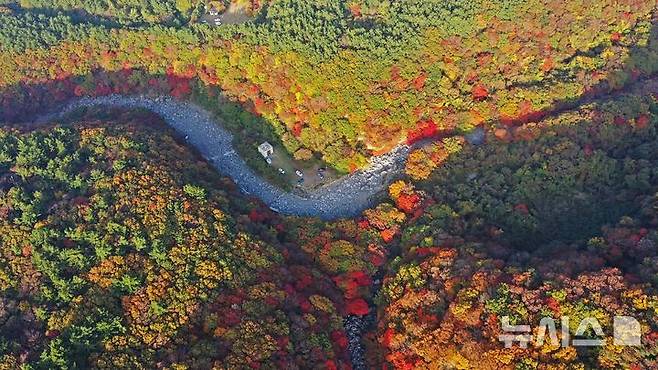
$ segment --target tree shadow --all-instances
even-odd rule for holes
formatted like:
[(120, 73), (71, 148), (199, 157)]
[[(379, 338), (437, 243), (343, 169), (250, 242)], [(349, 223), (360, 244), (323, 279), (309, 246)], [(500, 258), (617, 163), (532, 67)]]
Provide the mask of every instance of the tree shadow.
[[(500, 228), (500, 240), (519, 249), (534, 248), (557, 240), (563, 243), (581, 242), (600, 234), (603, 225), (616, 224), (624, 216), (637, 213), (641, 205), (638, 199), (648, 196), (658, 188), (658, 179), (649, 185), (643, 180), (634, 179), (640, 170), (617, 177), (613, 172), (624, 168), (621, 161), (606, 171), (602, 171), (593, 152), (603, 140), (587, 142), (599, 123), (585, 120), (571, 127), (553, 127), (549, 119), (586, 107), (593, 112), (605, 111), (615, 122), (606, 134), (618, 136), (609, 139), (620, 146), (608, 154), (611, 160), (620, 160), (628, 156), (635, 160), (649, 161), (652, 156), (645, 157), (653, 142), (658, 148), (658, 127), (649, 126), (646, 132), (635, 132), (629, 124), (637, 119), (632, 112), (642, 99), (658, 99), (658, 28), (654, 20), (647, 46), (632, 48), (621, 69), (611, 73), (609, 78), (599, 83), (577, 98), (556, 102), (551, 108), (498, 123), (513, 133), (511, 143), (495, 140), (491, 134), (487, 139), (496, 141), (483, 146), (471, 145), (451, 157), (443, 166), (438, 168), (426, 185), (426, 190), (439, 194), (439, 199), (452, 207), (468, 209), (480, 207), (489, 210), (469, 221)], [(618, 185), (620, 191), (628, 187), (642, 187), (644, 191), (627, 198), (609, 190)], [(587, 165), (588, 161), (592, 162), (588, 172), (579, 168), (563, 167), (575, 164)], [(551, 148), (563, 148), (550, 155), (533, 149)], [(575, 186), (573, 180), (590, 181), (589, 187), (580, 188)], [(572, 150), (571, 157), (560, 159), (564, 150)], [(567, 149), (567, 142), (558, 142), (558, 137), (572, 138)], [(478, 229), (482, 236), (492, 230)], [(616, 112), (608, 110), (619, 102)], [(658, 106), (654, 104), (652, 114), (658, 113)], [(494, 163), (484, 171), (479, 167)], [(499, 208), (504, 199), (508, 207)], [(619, 183), (611, 182), (604, 186), (612, 177)], [(600, 183), (592, 181), (598, 176)], [(549, 130), (552, 134), (544, 137)], [(549, 172), (558, 167), (559, 171)]]

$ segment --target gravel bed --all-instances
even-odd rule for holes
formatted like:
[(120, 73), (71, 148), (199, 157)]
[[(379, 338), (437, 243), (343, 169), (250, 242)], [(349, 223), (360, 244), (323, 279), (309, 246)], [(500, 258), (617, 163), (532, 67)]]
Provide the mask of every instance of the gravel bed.
[(235, 151), (232, 145), (233, 136), (207, 111), (191, 103), (180, 101), (170, 97), (157, 97), (110, 95), (108, 96), (76, 99), (70, 102), (58, 113), (46, 115), (39, 118), (37, 122), (47, 122), (58, 118), (78, 108), (102, 105), (111, 107), (147, 109), (159, 115), (207, 160), (222, 174), (231, 178), (244, 193), (258, 198), (276, 212), (287, 215), (319, 217), (326, 220), (353, 217), (374, 204), (374, 196), (385, 190), (390, 182), (401, 173), (410, 150), (409, 146), (401, 145), (385, 155), (372, 157), (368, 166), (356, 172), (308, 193), (304, 196), (289, 193), (271, 184), (256, 174)]

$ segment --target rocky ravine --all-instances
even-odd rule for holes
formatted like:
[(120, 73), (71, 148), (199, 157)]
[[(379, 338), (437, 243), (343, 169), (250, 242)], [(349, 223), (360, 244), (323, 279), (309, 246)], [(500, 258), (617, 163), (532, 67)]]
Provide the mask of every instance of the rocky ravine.
[[(232, 147), (232, 135), (215, 120), (210, 113), (193, 104), (176, 100), (170, 97), (156, 97), (111, 95), (109, 96), (77, 99), (70, 102), (59, 112), (39, 117), (35, 123), (46, 123), (58, 119), (78, 108), (100, 106), (147, 109), (159, 115), (194, 147), (221, 173), (231, 178), (246, 194), (259, 198), (273, 210), (286, 215), (313, 216), (328, 220), (357, 216), (364, 210), (373, 204), (375, 195), (386, 189), (389, 183), (402, 171), (411, 148), (405, 145), (401, 145), (385, 155), (373, 157), (368, 166), (363, 169), (315, 190), (304, 197), (286, 192), (272, 185), (252, 171)], [(357, 370), (366, 369), (363, 346), (361, 340), (363, 333), (367, 326), (367, 320), (359, 316), (349, 315), (344, 321), (353, 368)]]
[(276, 212), (288, 215), (319, 217), (326, 220), (356, 216), (373, 204), (373, 196), (385, 189), (392, 179), (402, 171), (410, 149), (407, 145), (401, 145), (385, 155), (373, 157), (367, 167), (311, 192), (305, 197), (289, 193), (271, 184), (256, 174), (234, 150), (232, 144), (233, 135), (223, 128), (210, 113), (193, 104), (176, 100), (170, 97), (156, 97), (112, 95), (101, 97), (74, 99), (58, 113), (40, 117), (39, 122), (54, 120), (78, 108), (102, 105), (112, 107), (148, 109), (159, 115), (194, 147), (221, 173), (229, 177), (247, 194), (258, 198)]

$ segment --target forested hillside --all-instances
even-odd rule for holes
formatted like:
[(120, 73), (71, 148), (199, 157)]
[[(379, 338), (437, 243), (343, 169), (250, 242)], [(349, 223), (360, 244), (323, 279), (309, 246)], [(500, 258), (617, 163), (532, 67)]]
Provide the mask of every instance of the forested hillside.
[[(658, 88), (649, 92), (625, 95), (517, 129), (513, 138), (499, 140), (491, 135), (489, 144), (481, 147), (468, 146), (442, 163), (426, 182), (392, 184), (390, 194), (398, 209), (413, 213), (415, 217), (402, 224), (394, 242), (399, 247), (399, 256), (392, 260), (377, 300), (381, 319), (376, 341), (383, 349), (372, 349), (373, 364), (385, 360), (397, 368), (426, 368), (438, 363), (459, 369), (620, 369), (652, 369), (658, 366), (658, 302), (656, 272), (658, 233)], [(606, 346), (589, 348), (561, 347), (549, 343), (506, 349), (500, 340), (502, 316), (510, 317), (511, 323), (537, 325), (542, 317), (581, 319), (594, 316), (610, 334), (613, 316), (624, 314), (640, 320), (644, 347), (626, 347), (613, 344), (609, 333)], [(574, 335), (578, 325), (572, 324), (570, 334)]]
[[(43, 22), (29, 27), (31, 41), (20, 42), (0, 55), (0, 86), (8, 88), (59, 81), (48, 95), (48, 102), (76, 94), (105, 94), (111, 92), (143, 91), (167, 77), (172, 95), (185, 97), (193, 84), (220, 87), (223, 95), (240, 102), (271, 124), (290, 153), (306, 147), (343, 172), (363, 165), (369, 155), (387, 150), (404, 139), (426, 133), (462, 131), (484, 123), (514, 123), (540, 117), (546, 110), (588, 94), (617, 89), (656, 70), (656, 36), (651, 31), (656, 1), (591, 2), (535, 0), (528, 2), (468, 2), (425, 0), (417, 2), (280, 0), (261, 7), (249, 23), (216, 27), (193, 22), (183, 26), (147, 25), (139, 29), (119, 28), (109, 31), (93, 22), (65, 27), (54, 37), (39, 34)], [(134, 77), (117, 84), (95, 76), (100, 71), (124, 71)], [(19, 34), (25, 26), (3, 21), (1, 34)], [(12, 97), (3, 97), (3, 110), (15, 115), (16, 104)], [(5, 9), (6, 16), (20, 18), (25, 10)], [(87, 37), (70, 37), (86, 27), (94, 29)], [(66, 40), (50, 47), (53, 39)], [(29, 93), (32, 101), (35, 91), (21, 88)]]
[(229, 367), (262, 366), (273, 368), (332, 366), (348, 363), (342, 324), (342, 297), (329, 279), (306, 262), (302, 252), (277, 241), (285, 230), (283, 225), (265, 222), (251, 223), (248, 214), (259, 205), (242, 201), (234, 185), (216, 174), (175, 139), (156, 116), (140, 113), (105, 112), (75, 119), (72, 124), (52, 126), (28, 132), (7, 128), (0, 130), (0, 329), (0, 368), (115, 368), (209, 368), (219, 363)]
[[(216, 0), (0, 0), (0, 370), (9, 369), (436, 369), (483, 370), (622, 369), (658, 369), (658, 6), (657, 0), (410, 0)], [(230, 155), (239, 156), (261, 177), (287, 190), (294, 187), (256, 149), (261, 142), (269, 141), (284, 158), (297, 160), (288, 175), (300, 182), (296, 169), (308, 164), (348, 180), (374, 156), (399, 148), (404, 155), (381, 167), (382, 183), (365, 198), (372, 206), (357, 217), (331, 221), (280, 214), (212, 168), (217, 158), (195, 152), (193, 139), (175, 133), (162, 118), (146, 111), (97, 106), (58, 116), (62, 106), (80, 97), (113, 96), (168, 96), (198, 105), (233, 135)], [(594, 347), (557, 346), (548, 341), (507, 348), (499, 339), (505, 317), (514, 325), (532, 325), (535, 336), (540, 319), (571, 317), (570, 339), (598, 337), (592, 329), (577, 337), (578, 321), (593, 317), (603, 326), (605, 345)], [(632, 316), (640, 323), (641, 346), (616, 345), (611, 334), (614, 316)], [(300, 203), (320, 201), (294, 189)], [(239, 12), (239, 22), (223, 22), (230, 12)], [(372, 179), (350, 185), (369, 189)]]

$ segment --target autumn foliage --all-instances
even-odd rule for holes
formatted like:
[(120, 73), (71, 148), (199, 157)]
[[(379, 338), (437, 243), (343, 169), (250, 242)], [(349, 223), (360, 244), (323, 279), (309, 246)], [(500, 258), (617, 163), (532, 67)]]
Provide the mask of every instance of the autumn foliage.
[[(67, 126), (52, 125), (30, 133), (8, 128), (0, 129), (0, 205), (0, 342), (6, 344), (0, 359), (0, 367), (20, 364), (45, 368), (88, 367), (127, 368), (240, 366), (282, 368), (310, 368), (332, 363), (335, 368), (349, 368), (342, 322), (343, 298), (335, 283), (314, 267), (296, 262), (303, 253), (293, 246), (284, 246), (268, 235), (282, 232), (280, 219), (241, 197), (234, 184), (221, 177), (173, 138), (172, 132), (153, 114), (104, 111), (102, 121), (95, 118), (97, 111), (90, 111)], [(367, 274), (349, 275), (361, 287), (369, 283)], [(354, 301), (351, 311), (362, 314), (363, 301)], [(180, 346), (213, 350), (179, 352)], [(26, 298), (25, 304), (26, 312), (17, 305)], [(44, 236), (32, 240), (28, 234)], [(13, 190), (7, 191), (7, 180)]]
[[(655, 114), (658, 100), (643, 88), (635, 93), (625, 94), (544, 120), (531, 129), (541, 133), (530, 137), (519, 129), (511, 130), (510, 143), (496, 142), (484, 147), (468, 147), (434, 171), (427, 180), (410, 184), (403, 181), (393, 182), (388, 193), (400, 209), (406, 209), (407, 195), (423, 192), (425, 207), (421, 216), (406, 219), (400, 226), (400, 257), (384, 277), (376, 341), (381, 348), (371, 352), (371, 364), (401, 368), (432, 368), (438, 366), (465, 369), (519, 369), (591, 368), (604, 369), (628, 368), (649, 369), (658, 366), (654, 354), (658, 349), (655, 331), (657, 306), (655, 272), (658, 219), (655, 190), (658, 180), (655, 175), (658, 128)], [(552, 317), (559, 321), (564, 315), (578, 321), (584, 317), (595, 317), (604, 329), (606, 344), (595, 351), (584, 351), (532, 341), (526, 349), (518, 345), (507, 348), (501, 340), (503, 317), (509, 318), (514, 325), (528, 324), (535, 328), (531, 333), (536, 336), (539, 323), (543, 317)], [(642, 349), (612, 345), (612, 317), (621, 313), (637, 318), (642, 328)], [(620, 125), (620, 111), (624, 111), (625, 123)], [(571, 336), (579, 323), (572, 323)]]
[[(228, 1), (32, 0), (0, 4), (0, 248), (0, 369), (133, 368), (351, 369), (345, 315), (368, 316), (363, 339), (368, 368), (533, 369), (657, 369), (658, 171), (656, 3), (642, 0), (414, 1)], [(254, 152), (253, 144), (268, 140), (301, 161), (322, 160), (340, 173), (356, 172), (373, 156), (405, 143), (412, 147), (403, 172), (374, 205), (357, 218), (329, 221), (279, 215), (256, 201), (244, 199), (235, 186), (189, 150), (156, 116), (142, 112), (89, 109), (40, 128), (14, 125), (76, 98), (111, 94), (169, 96), (199, 104), (223, 120), (241, 154)], [(641, 347), (621, 347), (608, 340), (602, 348), (579, 350), (532, 343), (528, 348), (507, 348), (498, 340), (503, 316), (518, 324), (536, 324), (541, 317), (597, 317), (609, 334), (612, 315), (636, 316), (643, 334)], [(242, 8), (245, 18), (220, 27), (200, 22), (210, 3), (222, 12), (231, 4)], [(276, 168), (244, 156), (250, 165), (270, 179), (280, 178)], [(485, 145), (468, 143), (466, 138), (476, 127), (483, 131)]]
[[(655, 72), (656, 45), (650, 26), (655, 5), (650, 1), (625, 0), (618, 2), (599, 0), (587, 7), (581, 1), (477, 2), (470, 5), (421, 1), (417, 7), (395, 2), (390, 9), (379, 4), (358, 2), (337, 2), (308, 6), (300, 0), (264, 6), (265, 2), (243, 3), (248, 14), (264, 21), (248, 26), (239, 24), (230, 32), (219, 32), (206, 25), (192, 25), (200, 14), (187, 2), (169, 3), (161, 9), (118, 7), (101, 11), (106, 5), (80, 5), (87, 14), (115, 14), (122, 25), (163, 24), (171, 27), (155, 27), (106, 29), (83, 17), (75, 21), (61, 14), (52, 24), (34, 20), (8, 8), (3, 16), (4, 35), (21, 34), (2, 41), (7, 45), (0, 54), (0, 77), (2, 116), (13, 119), (41, 106), (60, 102), (69, 97), (115, 93), (146, 93), (163, 92), (181, 98), (195, 97), (197, 86), (222, 89), (208, 105), (229, 99), (262, 117), (289, 150), (303, 148), (322, 155), (324, 160), (341, 171), (362, 167), (371, 153), (385, 151), (404, 141), (414, 143), (427, 138), (467, 130), (480, 123), (519, 125), (537, 121), (556, 108), (583, 97), (614, 91)], [(40, 8), (59, 10), (71, 7), (39, 1)], [(110, 82), (104, 75), (118, 72), (124, 77)], [(33, 87), (44, 83), (52, 84), (47, 90)], [(315, 23), (325, 16), (328, 22)], [(169, 20), (162, 14), (174, 14)]]

